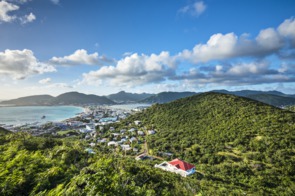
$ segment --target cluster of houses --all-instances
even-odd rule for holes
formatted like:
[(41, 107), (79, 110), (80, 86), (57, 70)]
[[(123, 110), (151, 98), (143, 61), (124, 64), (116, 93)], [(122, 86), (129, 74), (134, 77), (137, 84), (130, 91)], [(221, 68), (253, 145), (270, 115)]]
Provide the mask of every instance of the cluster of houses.
[[(147, 134), (148, 135), (152, 135), (156, 133), (156, 131), (155, 130), (151, 130), (143, 131), (133, 127), (128, 129), (129, 130), (125, 129), (117, 130), (113, 127), (110, 127), (108, 131), (103, 133), (91, 132), (87, 135), (84, 137), (88, 137), (86, 139), (92, 138), (96, 138), (95, 142), (91, 142), (90, 144), (92, 147), (96, 145), (105, 145), (109, 148), (115, 148), (120, 147), (122, 151), (132, 151), (137, 153), (140, 149), (138, 149), (138, 144), (142, 144), (145, 140), (144, 136)], [(138, 125), (142, 122), (138, 121), (133, 122), (136, 125)]]

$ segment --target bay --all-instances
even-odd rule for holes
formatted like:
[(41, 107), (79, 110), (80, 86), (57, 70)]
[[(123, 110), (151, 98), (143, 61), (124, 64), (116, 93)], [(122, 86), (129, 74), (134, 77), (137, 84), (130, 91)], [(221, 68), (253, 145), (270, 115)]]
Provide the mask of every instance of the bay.
[(142, 103), (144, 104), (135, 103), (137, 104), (121, 104), (109, 106), (111, 107), (109, 108), (116, 109), (128, 110), (131, 111), (133, 109), (144, 107), (149, 107), (152, 105), (150, 104)]
[(11, 125), (20, 125), (28, 123), (45, 123), (49, 121), (52, 122), (58, 122), (75, 116), (79, 113), (83, 112), (84, 110), (83, 108), (74, 106), (23, 106), (19, 107), (0, 107), (0, 124)]

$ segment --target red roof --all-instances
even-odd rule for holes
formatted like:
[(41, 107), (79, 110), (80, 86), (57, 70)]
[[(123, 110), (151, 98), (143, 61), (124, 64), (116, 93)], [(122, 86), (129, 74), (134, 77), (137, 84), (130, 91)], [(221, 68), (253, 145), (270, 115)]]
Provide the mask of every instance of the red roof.
[(186, 162), (179, 159), (175, 159), (169, 162), (170, 164), (175, 166), (180, 169), (186, 171), (191, 169), (195, 167), (195, 166), (191, 164)]

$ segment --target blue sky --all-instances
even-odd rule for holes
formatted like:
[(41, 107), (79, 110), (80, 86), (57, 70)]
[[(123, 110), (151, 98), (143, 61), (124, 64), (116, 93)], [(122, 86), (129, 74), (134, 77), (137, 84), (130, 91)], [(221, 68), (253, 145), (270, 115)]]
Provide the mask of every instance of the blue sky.
[(139, 93), (143, 92), (156, 93), (164, 91), (190, 91), (201, 92), (216, 89), (239, 90), (247, 89), (262, 90), (276, 90), (295, 95), (295, 0), (239, 0), (205, 0), (201, 1), (191, 0), (99, 0), (95, 1), (69, 0), (0, 0), (0, 99), (7, 99), (36, 94), (47, 94), (56, 95), (70, 91), (77, 91), (89, 94), (106, 95), (122, 90)]

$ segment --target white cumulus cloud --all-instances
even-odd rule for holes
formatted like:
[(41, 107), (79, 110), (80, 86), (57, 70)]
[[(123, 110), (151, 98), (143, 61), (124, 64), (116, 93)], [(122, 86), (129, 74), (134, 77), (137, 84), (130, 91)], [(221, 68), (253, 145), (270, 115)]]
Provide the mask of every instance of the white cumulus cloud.
[(0, 75), (7, 75), (13, 78), (14, 79), (23, 79), (29, 76), (37, 74), (42, 74), (48, 72), (54, 72), (57, 70), (51, 65), (50, 65), (38, 61), (31, 50), (26, 49), (22, 50), (10, 50), (8, 49), (3, 52), (0, 52)]
[[(221, 60), (246, 56), (251, 57), (261, 57), (281, 52), (280, 51), (289, 43), (283, 35), (287, 36), (292, 33), (288, 31), (284, 34), (278, 31), (273, 28), (268, 28), (260, 31), (260, 32), (255, 39), (249, 39), (246, 33), (239, 37), (236, 34), (232, 33), (223, 34), (219, 33), (212, 35), (206, 44), (196, 44), (192, 50), (185, 49), (177, 57), (182, 58), (189, 60), (194, 63), (201, 63), (207, 62), (213, 60)], [(288, 26), (282, 29), (292, 28)]]
[(149, 56), (144, 54), (140, 55), (135, 53), (122, 59), (117, 62), (116, 66), (105, 66), (98, 70), (83, 74), (84, 82), (91, 84), (97, 83), (97, 81), (102, 81), (109, 80), (111, 85), (118, 86), (125, 86), (123, 85), (132, 86), (143, 85), (149, 83), (155, 83), (166, 80), (164, 79), (170, 75), (174, 75), (174, 68), (176, 64), (175, 60), (170, 56), (168, 52), (161, 52), (159, 55), (153, 54)]
[(15, 15), (11, 15), (9, 12), (15, 11), (19, 9), (19, 6), (16, 5), (5, 1), (0, 1), (0, 22), (10, 22), (14, 21), (17, 17)]
[(40, 82), (38, 83), (43, 84), (49, 84), (51, 82), (51, 78), (46, 78), (38, 81)]
[(112, 60), (107, 58), (104, 56), (99, 56), (97, 52), (90, 54), (89, 55), (87, 51), (83, 49), (78, 49), (80, 50), (76, 50), (73, 54), (67, 56), (61, 57), (54, 57), (51, 59), (50, 60), (51, 63), (61, 65), (101, 65), (108, 62), (108, 63), (112, 62)]

